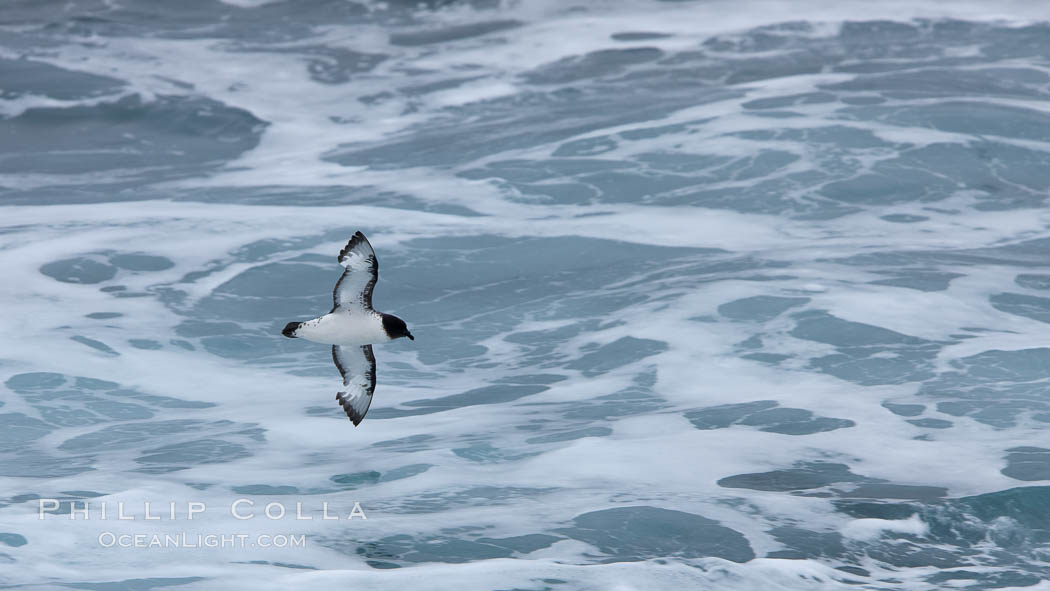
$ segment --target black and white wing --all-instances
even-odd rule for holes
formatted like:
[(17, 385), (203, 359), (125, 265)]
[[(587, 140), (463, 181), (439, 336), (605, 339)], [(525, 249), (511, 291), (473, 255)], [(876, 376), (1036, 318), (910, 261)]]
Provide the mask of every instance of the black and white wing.
[(345, 271), (334, 288), (334, 305), (333, 310), (343, 307), (350, 309), (362, 308), (369, 311), (372, 306), (372, 294), (378, 275), (378, 261), (370, 244), (364, 235), (358, 230), (340, 252), (338, 258), (339, 263), (345, 267)]
[(356, 426), (362, 421), (371, 403), (376, 382), (375, 375), (376, 364), (371, 345), (359, 346), (346, 346), (334, 345), (332, 349), (333, 359), (343, 378), (343, 383), (345, 390), (337, 393), (336, 399), (352, 422)]

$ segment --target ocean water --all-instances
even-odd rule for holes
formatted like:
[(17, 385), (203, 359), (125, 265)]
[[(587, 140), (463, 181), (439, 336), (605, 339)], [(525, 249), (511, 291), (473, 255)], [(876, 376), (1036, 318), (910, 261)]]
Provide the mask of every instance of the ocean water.
[[(115, 591), (322, 589), (575, 590), (1050, 589), (1050, 23), (1037, 2), (503, 1), (466, 2), (7, 0), (0, 13), (0, 588)], [(381, 261), (375, 307), (406, 319), (417, 340), (376, 345), (378, 385), (368, 418), (355, 429), (333, 400), (340, 383), (326, 346), (280, 337), (281, 326), (328, 311), (339, 249), (356, 229), (367, 233)]]

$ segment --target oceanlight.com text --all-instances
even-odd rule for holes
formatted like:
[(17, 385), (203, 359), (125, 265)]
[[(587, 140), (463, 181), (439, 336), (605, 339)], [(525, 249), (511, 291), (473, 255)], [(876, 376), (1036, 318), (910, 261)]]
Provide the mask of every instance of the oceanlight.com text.
[(301, 534), (192, 534), (184, 532), (161, 534), (121, 534), (105, 531), (99, 534), (97, 540), (99, 545), (106, 548), (139, 548), (143, 549), (158, 548), (207, 549), (230, 548), (303, 548), (307, 545), (305, 535)]

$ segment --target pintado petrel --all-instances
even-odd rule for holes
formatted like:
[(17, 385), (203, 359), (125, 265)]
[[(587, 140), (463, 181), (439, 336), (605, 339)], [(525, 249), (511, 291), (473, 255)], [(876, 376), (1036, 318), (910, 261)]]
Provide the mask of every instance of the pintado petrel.
[(333, 360), (343, 379), (345, 390), (337, 393), (336, 399), (356, 427), (362, 421), (370, 405), (375, 387), (376, 365), (371, 344), (405, 337), (415, 340), (404, 321), (396, 316), (375, 311), (372, 307), (372, 292), (378, 277), (378, 261), (370, 244), (364, 235), (358, 230), (339, 253), (338, 260), (345, 270), (334, 288), (334, 306), (329, 313), (309, 321), (288, 323), (282, 331), (283, 336), (332, 345)]

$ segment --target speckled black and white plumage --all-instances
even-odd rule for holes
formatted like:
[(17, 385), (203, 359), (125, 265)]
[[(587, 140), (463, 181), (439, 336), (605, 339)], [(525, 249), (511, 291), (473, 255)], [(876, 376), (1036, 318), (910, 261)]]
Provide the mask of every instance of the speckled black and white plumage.
[(337, 393), (336, 399), (352, 422), (356, 426), (362, 421), (371, 403), (376, 383), (375, 376), (376, 364), (371, 345), (356, 346), (347, 346), (333, 345), (332, 350), (333, 360), (343, 379), (343, 384), (346, 389)]
[(333, 359), (342, 376), (345, 389), (337, 393), (336, 399), (356, 427), (362, 421), (371, 403), (376, 384), (376, 363), (371, 344), (405, 337), (415, 340), (404, 321), (395, 316), (378, 312), (372, 308), (372, 293), (378, 277), (378, 261), (372, 248), (366, 237), (358, 230), (338, 254), (338, 260), (345, 268), (333, 291), (334, 306), (328, 314), (303, 322), (289, 322), (282, 331), (283, 336), (332, 345)]
[(365, 236), (358, 230), (338, 254), (338, 262), (345, 267), (345, 271), (337, 282), (333, 291), (333, 311), (344, 306), (359, 306), (371, 310), (373, 289), (378, 278), (378, 261), (370, 244)]

